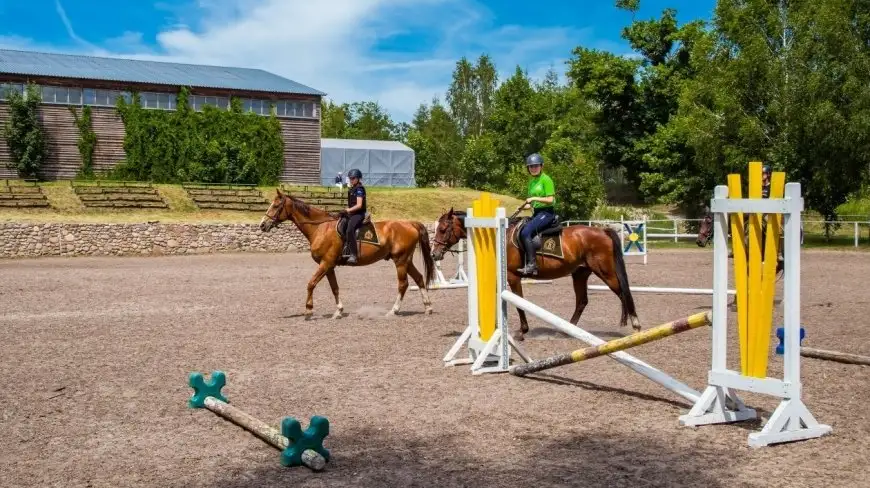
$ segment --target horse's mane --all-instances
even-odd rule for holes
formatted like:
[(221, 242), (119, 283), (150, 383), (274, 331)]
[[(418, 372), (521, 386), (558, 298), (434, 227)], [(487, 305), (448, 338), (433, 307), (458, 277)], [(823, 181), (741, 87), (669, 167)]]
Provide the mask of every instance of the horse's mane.
[(310, 218), (313, 211), (321, 212), (329, 216), (334, 218), (336, 217), (332, 212), (324, 211), (315, 208), (311, 206), (302, 200), (289, 194), (284, 195), (290, 200), (293, 210), (301, 214), (306, 218)]

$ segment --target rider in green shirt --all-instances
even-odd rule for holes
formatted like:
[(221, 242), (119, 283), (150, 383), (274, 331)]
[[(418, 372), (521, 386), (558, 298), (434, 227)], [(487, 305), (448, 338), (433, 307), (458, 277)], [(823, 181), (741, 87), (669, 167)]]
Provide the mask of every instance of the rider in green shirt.
[(526, 165), (529, 172), (532, 176), (528, 188), (528, 197), (525, 203), (533, 208), (533, 216), (522, 229), (520, 236), (525, 249), (525, 267), (517, 271), (524, 275), (537, 275), (538, 269), (532, 240), (540, 231), (552, 226), (556, 218), (554, 207), (555, 201), (555, 191), (554, 184), (550, 176), (543, 172), (543, 157), (537, 153), (529, 155), (526, 159)]

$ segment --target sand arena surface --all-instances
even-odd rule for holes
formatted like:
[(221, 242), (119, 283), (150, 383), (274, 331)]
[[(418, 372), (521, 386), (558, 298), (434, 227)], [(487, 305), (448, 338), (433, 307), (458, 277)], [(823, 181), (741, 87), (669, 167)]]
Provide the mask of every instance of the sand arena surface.
[[(305, 285), (316, 267), (307, 254), (238, 254), (149, 258), (54, 258), (0, 262), (0, 372), (4, 381), (0, 404), (0, 486), (80, 487), (441, 486), (503, 485), (512, 487), (617, 486), (870, 486), (865, 464), (870, 454), (870, 368), (803, 358), (804, 397), (817, 419), (834, 427), (834, 434), (821, 439), (755, 450), (746, 445), (748, 433), (759, 429), (758, 422), (684, 429), (677, 420), (691, 405), (658, 385), (605, 357), (521, 379), (507, 375), (471, 376), (466, 367), (443, 368), (442, 357), (466, 324), (466, 290), (433, 291), (434, 315), (424, 315), (419, 292), (409, 291), (399, 317), (384, 318), (396, 297), (395, 269), (391, 263), (337, 271), (347, 317), (332, 321), (334, 303), (326, 279), (316, 290), (314, 319), (303, 320)], [(807, 346), (870, 355), (870, 301), (865, 285), (870, 267), (863, 254), (805, 251), (802, 255), (802, 321), (808, 333)], [(323, 473), (280, 467), (278, 451), (205, 410), (188, 409), (188, 372), (225, 370), (230, 402), (276, 427), (283, 416), (296, 416), (306, 427), (311, 414), (328, 416), (332, 431), (326, 443), (334, 458)], [(710, 360), (710, 330), (705, 328), (638, 347), (630, 352), (696, 388), (703, 389)], [(707, 288), (712, 283), (711, 251), (653, 251), (648, 266), (629, 261), (631, 284)], [(710, 308), (709, 296), (635, 295), (644, 328)], [(592, 292), (580, 325), (605, 339), (631, 332), (618, 326), (619, 301), (612, 293)], [(574, 302), (571, 283), (560, 279), (552, 285), (526, 286), (526, 298), (562, 316), (570, 318)], [(534, 358), (575, 349), (584, 344), (553, 332), (530, 316), (531, 332), (524, 345)], [(773, 398), (744, 394), (746, 402), (767, 417), (777, 404)], [(771, 376), (780, 375), (781, 358), (771, 355)], [(519, 324), (513, 307), (508, 314), (512, 329)], [(453, 265), (445, 262), (445, 275), (452, 275)]]

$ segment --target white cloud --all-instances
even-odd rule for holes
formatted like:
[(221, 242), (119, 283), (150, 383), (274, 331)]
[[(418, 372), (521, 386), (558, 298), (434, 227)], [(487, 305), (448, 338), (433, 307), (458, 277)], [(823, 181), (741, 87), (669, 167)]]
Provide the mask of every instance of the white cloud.
[[(590, 41), (591, 32), (567, 27), (541, 27), (497, 24), (490, 11), (471, 0), (198, 0), (182, 6), (157, 5), (171, 14), (173, 23), (156, 36), (156, 46), (147, 46), (140, 33), (128, 32), (114, 39), (84, 41), (68, 21), (63, 20), (70, 36), (80, 47), (77, 51), (146, 59), (260, 68), (327, 92), (336, 101), (377, 100), (398, 120), (409, 120), (419, 103), (429, 103), (434, 95), (443, 98), (455, 61), (464, 54), (473, 60), (484, 51), (493, 58), (503, 80), (518, 64), (533, 76), (541, 76), (552, 65), (560, 74), (573, 46)], [(58, 1), (58, 13), (66, 20), (63, 8)], [(19, 44), (34, 44), (24, 39), (13, 39)]]

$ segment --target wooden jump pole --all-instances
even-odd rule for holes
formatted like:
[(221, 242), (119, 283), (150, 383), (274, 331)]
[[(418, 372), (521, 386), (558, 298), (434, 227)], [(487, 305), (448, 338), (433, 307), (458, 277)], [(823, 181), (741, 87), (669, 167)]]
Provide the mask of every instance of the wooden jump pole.
[(598, 345), (576, 350), (572, 352), (538, 360), (529, 363), (514, 365), (508, 371), (515, 376), (524, 376), (528, 374), (565, 365), (579, 362), (613, 353), (665, 338), (672, 335), (704, 326), (712, 325), (712, 317), (710, 312), (703, 312), (678, 320), (674, 321)]
[(837, 351), (819, 349), (802, 346), (800, 350), (801, 356), (819, 359), (829, 360), (849, 364), (870, 365), (870, 357), (855, 354), (845, 353)]
[(187, 404), (192, 408), (206, 408), (221, 417), (243, 428), (270, 445), (282, 451), (281, 461), (284, 466), (295, 466), (304, 465), (315, 472), (323, 470), (330, 456), (329, 452), (322, 444), (329, 431), (329, 423), (325, 417), (315, 416), (311, 419), (309, 428), (303, 432), (298, 421), (291, 417), (285, 417), (282, 421), (280, 432), (262, 421), (229, 404), (220, 390), (226, 384), (225, 373), (216, 370), (211, 377), (211, 381), (206, 382), (202, 374), (197, 372), (191, 373), (189, 377), (189, 385), (196, 391)]

